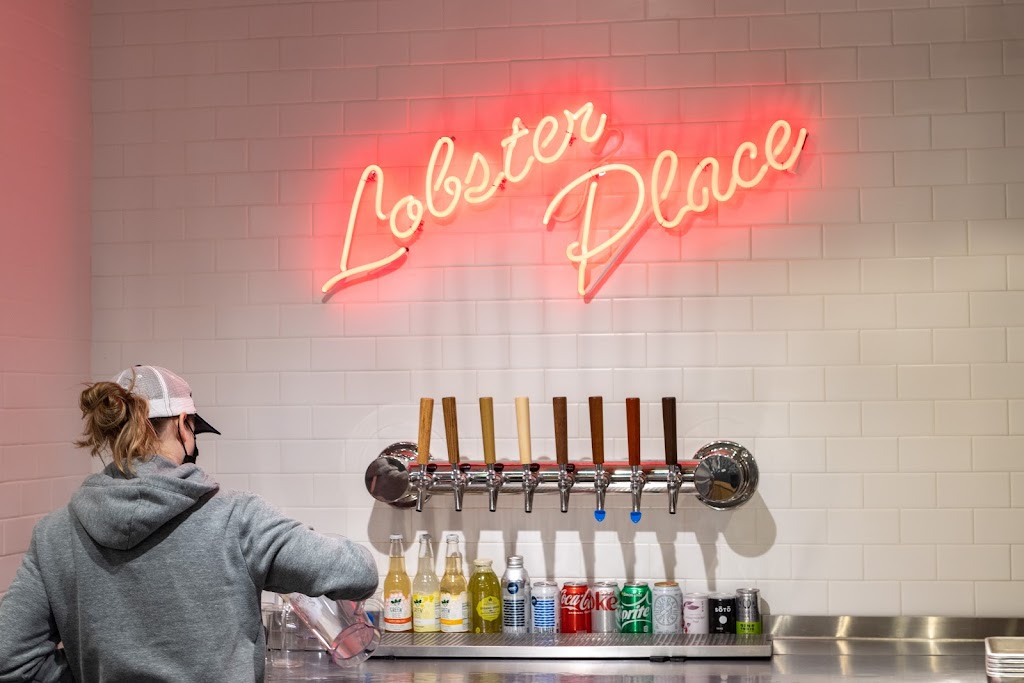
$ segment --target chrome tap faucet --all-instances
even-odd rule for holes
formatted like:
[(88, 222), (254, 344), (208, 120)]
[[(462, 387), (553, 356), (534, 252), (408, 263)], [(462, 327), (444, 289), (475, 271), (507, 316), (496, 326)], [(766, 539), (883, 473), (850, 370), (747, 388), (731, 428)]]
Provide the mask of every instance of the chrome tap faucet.
[(419, 430), (417, 447), (418, 477), (416, 484), (416, 512), (422, 512), (423, 503), (432, 482), (432, 475), (427, 471), (430, 457), (429, 448), (432, 424), (432, 419), (434, 402), (432, 398), (420, 398), (420, 409)]
[(560, 508), (562, 513), (567, 513), (570, 493), (575, 483), (575, 468), (568, 463), (567, 410), (567, 404), (566, 397), (554, 397), (553, 405), (556, 455), (559, 469), (558, 476), (558, 488), (560, 499)]
[(640, 510), (641, 495), (647, 478), (641, 467), (640, 440), (640, 411), (639, 398), (626, 398), (627, 420), (627, 433), (628, 453), (630, 469), (630, 488), (632, 503), (630, 518), (633, 523), (639, 523), (642, 514)]
[(495, 447), (493, 397), (482, 397), (479, 399), (482, 431), (484, 459), (486, 468), (486, 487), (488, 495), (489, 509), (493, 513), (496, 509), (496, 501), (503, 482), (503, 475), (495, 468)]
[(683, 481), (683, 473), (678, 465), (676, 401), (675, 397), (664, 397), (662, 400), (665, 450), (665, 459), (667, 467), (667, 489), (669, 501), (669, 514), (676, 514), (678, 497)]
[(529, 397), (516, 397), (515, 401), (520, 460), (522, 467), (522, 484), (524, 496), (524, 509), (527, 514), (532, 512), (533, 497), (539, 483), (539, 477), (532, 462), (532, 452), (530, 426)]
[(459, 457), (458, 434), (456, 410), (456, 402), (454, 397), (443, 397), (442, 404), (445, 426), (448, 455), (451, 468), (451, 484), (454, 497), (455, 511), (462, 511), (463, 496), (467, 483), (467, 477), (460, 469)]
[(594, 467), (594, 485), (596, 501), (594, 516), (597, 521), (601, 522), (605, 519), (606, 513), (604, 508), (605, 502), (605, 494), (610, 482), (610, 476), (604, 470), (603, 398), (598, 396), (589, 397), (590, 424), (591, 432), (592, 456)]

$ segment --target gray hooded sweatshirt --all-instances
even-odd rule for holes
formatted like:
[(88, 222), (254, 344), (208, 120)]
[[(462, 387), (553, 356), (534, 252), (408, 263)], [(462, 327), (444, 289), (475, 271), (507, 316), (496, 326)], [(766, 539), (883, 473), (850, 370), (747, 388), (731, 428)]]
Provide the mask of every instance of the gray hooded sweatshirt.
[(369, 550), (349, 541), (325, 537), (284, 516), (255, 494), (223, 491), (194, 464), (177, 465), (161, 456), (136, 464), (136, 476), (128, 479), (112, 466), (87, 478), (67, 506), (43, 518), (35, 528), (29, 549), (0, 607), (0, 681), (127, 681), (138, 682), (263, 681), (265, 640), (261, 619), (261, 590), (356, 600), (369, 597), (378, 585), (377, 567)]

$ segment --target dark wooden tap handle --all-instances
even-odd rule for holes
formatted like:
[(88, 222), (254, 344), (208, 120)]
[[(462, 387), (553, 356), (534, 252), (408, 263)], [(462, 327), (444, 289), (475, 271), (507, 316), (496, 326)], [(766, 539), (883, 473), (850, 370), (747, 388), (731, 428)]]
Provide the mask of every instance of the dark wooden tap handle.
[(556, 455), (556, 460), (559, 465), (568, 465), (568, 459), (567, 412), (567, 401), (566, 397), (553, 397), (554, 426)]
[(590, 421), (593, 463), (596, 465), (603, 465), (604, 461), (604, 442), (603, 419), (603, 400), (601, 396), (589, 397)]
[(450, 464), (455, 465), (459, 465), (459, 457), (458, 434), (456, 410), (456, 399), (453, 397), (443, 397), (442, 402), (443, 414), (445, 426), (448, 456)]
[(671, 466), (675, 466), (678, 461), (676, 397), (664, 397), (662, 401), (665, 448), (665, 460), (667, 465)]
[(627, 431), (628, 453), (628, 459), (630, 466), (639, 466), (641, 461), (640, 454), (640, 403), (639, 398), (626, 398), (626, 405)]

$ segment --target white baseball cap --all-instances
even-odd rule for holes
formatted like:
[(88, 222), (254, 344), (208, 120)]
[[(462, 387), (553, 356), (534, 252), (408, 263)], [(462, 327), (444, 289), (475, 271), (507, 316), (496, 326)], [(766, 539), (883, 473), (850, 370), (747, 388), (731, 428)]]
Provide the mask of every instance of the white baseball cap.
[(167, 369), (158, 366), (138, 365), (122, 371), (113, 381), (135, 394), (148, 400), (150, 418), (178, 417), (182, 412), (194, 416), (194, 434), (208, 433), (222, 434), (197, 414), (190, 387), (185, 380)]

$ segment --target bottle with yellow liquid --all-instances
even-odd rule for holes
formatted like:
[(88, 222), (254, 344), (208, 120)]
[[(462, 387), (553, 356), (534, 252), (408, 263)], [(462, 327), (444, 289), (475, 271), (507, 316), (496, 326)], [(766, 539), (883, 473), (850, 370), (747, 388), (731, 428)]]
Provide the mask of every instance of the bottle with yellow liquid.
[(405, 568), (403, 544), (403, 538), (401, 534), (392, 534), (389, 538), (390, 542), (389, 561), (389, 569), (385, 579), (383, 588), (384, 600), (384, 632), (406, 632), (412, 630), (412, 588), (410, 579)]
[(420, 538), (420, 549), (416, 576), (413, 581), (412, 603), (413, 607), (413, 631), (418, 632), (436, 632), (440, 630), (440, 589), (439, 582), (435, 567), (435, 557), (433, 552), (430, 533), (423, 533)]
[(474, 571), (470, 581), (471, 619), (474, 633), (500, 633), (502, 629), (500, 587), (498, 579), (492, 568), (492, 560), (478, 559), (474, 561)]
[(470, 628), (469, 596), (467, 583), (463, 570), (462, 556), (458, 548), (459, 536), (451, 534), (446, 537), (447, 546), (445, 571), (440, 584), (440, 628), (442, 632), (468, 632)]

